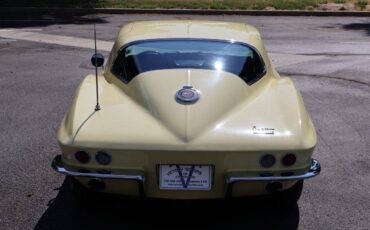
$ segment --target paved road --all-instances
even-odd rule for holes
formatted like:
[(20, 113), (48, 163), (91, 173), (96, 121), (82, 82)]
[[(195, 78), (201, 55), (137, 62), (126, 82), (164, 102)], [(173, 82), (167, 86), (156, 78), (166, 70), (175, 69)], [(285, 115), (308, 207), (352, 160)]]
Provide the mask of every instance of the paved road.
[[(28, 18), (27, 22), (19, 18), (0, 18), (0, 169), (0, 229), (92, 229), (107, 228), (134, 229), (139, 227), (171, 229), (181, 228), (224, 229), (339, 229), (369, 229), (370, 211), (370, 24), (369, 18), (217, 16), (141, 15), (112, 16), (108, 15), (91, 16), (87, 15), (70, 19), (45, 16), (38, 18)], [(50, 170), (50, 161), (59, 151), (55, 136), (56, 130), (69, 104), (75, 88), (85, 75), (94, 72), (89, 63), (92, 50), (84, 44), (92, 37), (92, 23), (97, 23), (98, 37), (106, 45), (113, 41), (121, 25), (134, 20), (159, 19), (172, 19), (176, 18), (208, 19), (247, 22), (254, 25), (260, 29), (267, 48), (279, 72), (285, 75), (290, 75), (301, 90), (304, 100), (316, 126), (319, 138), (315, 156), (322, 162), (323, 170), (320, 176), (306, 182), (304, 192), (297, 206), (287, 209), (273, 208), (266, 204), (261, 206), (252, 199), (237, 203), (219, 202), (168, 202), (127, 200), (122, 198), (108, 197), (89, 209), (79, 209), (72, 201), (68, 186), (63, 177)]]

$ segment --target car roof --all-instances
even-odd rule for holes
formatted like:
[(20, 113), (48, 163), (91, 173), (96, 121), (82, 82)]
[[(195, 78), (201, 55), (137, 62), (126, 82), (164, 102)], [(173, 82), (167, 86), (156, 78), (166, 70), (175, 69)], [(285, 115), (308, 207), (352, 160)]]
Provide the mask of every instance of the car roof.
[(260, 35), (257, 29), (250, 25), (243, 23), (216, 21), (186, 20), (156, 20), (154, 21), (142, 21), (130, 23), (122, 27), (116, 40), (115, 48), (119, 49), (121, 47), (129, 43), (141, 40), (156, 39), (187, 38), (210, 39), (227, 40), (247, 43), (253, 45), (260, 40)]

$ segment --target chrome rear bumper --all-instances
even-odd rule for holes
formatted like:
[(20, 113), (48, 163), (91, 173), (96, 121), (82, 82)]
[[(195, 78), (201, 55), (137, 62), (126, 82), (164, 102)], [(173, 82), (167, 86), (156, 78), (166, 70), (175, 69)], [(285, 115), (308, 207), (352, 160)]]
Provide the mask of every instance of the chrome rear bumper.
[(304, 174), (300, 175), (284, 176), (271, 176), (265, 177), (261, 176), (255, 177), (235, 177), (231, 176), (227, 178), (227, 183), (230, 184), (235, 182), (252, 181), (280, 181), (297, 180), (301, 180), (310, 178), (315, 176), (319, 174), (321, 170), (321, 167), (318, 161), (314, 159), (312, 159), (311, 165), (309, 171)]
[(292, 181), (308, 179), (314, 177), (319, 174), (321, 170), (321, 166), (319, 162), (317, 160), (313, 159), (312, 159), (310, 168), (309, 169), (306, 173), (300, 175), (284, 176), (269, 176), (265, 177), (261, 176), (253, 177), (228, 176), (227, 177), (226, 181), (227, 185), (227, 188), (226, 197), (230, 197), (232, 195), (233, 185), (238, 182), (263, 182), (288, 181)]
[(145, 196), (144, 192), (144, 188), (145, 176), (140, 174), (127, 174), (113, 173), (109, 173), (85, 172), (71, 171), (65, 168), (61, 158), (61, 155), (57, 155), (53, 160), (51, 165), (54, 170), (59, 173), (66, 175), (77, 177), (88, 177), (92, 178), (109, 179), (115, 179), (132, 180), (136, 181), (138, 185), (140, 196)]
[[(66, 175), (77, 177), (85, 177), (105, 179), (114, 179), (133, 180), (137, 182), (139, 190), (140, 196), (145, 197), (144, 188), (145, 177), (144, 174), (127, 174), (115, 173), (117, 172), (107, 174), (105, 173), (89, 172), (85, 172), (71, 171), (65, 168), (60, 154), (53, 159), (52, 164), (52, 168), (57, 172)], [(312, 159), (311, 165), (308, 171), (302, 175), (282, 176), (270, 176), (266, 177), (260, 176), (254, 177), (250, 177), (232, 176), (228, 175), (226, 179), (227, 188), (226, 197), (231, 197), (234, 184), (238, 182), (263, 182), (286, 181), (293, 181), (306, 179), (311, 178), (319, 174), (321, 170), (321, 167), (318, 161), (314, 159)]]

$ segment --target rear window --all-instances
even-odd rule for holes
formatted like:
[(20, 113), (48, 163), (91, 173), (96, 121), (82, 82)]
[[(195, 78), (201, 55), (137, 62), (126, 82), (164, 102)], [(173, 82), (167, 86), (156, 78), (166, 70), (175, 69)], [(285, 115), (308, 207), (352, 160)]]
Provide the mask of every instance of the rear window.
[(182, 39), (174, 40), (153, 40), (136, 42), (121, 49), (112, 67), (112, 72), (125, 83), (129, 82), (138, 75), (144, 72), (156, 70), (169, 69), (204, 69), (228, 72), (238, 76), (243, 79), (246, 83), (251, 84), (255, 82), (263, 76), (265, 72), (265, 66), (259, 54), (251, 47), (245, 44), (225, 41), (204, 40)]

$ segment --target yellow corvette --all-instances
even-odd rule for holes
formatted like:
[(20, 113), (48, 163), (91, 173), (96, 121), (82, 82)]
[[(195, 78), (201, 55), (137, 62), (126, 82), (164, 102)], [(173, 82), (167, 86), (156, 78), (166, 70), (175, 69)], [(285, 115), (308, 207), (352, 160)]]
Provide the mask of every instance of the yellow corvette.
[[(269, 194), (283, 200), (296, 202), (300, 196), (304, 180), (320, 173), (320, 164), (312, 156), (317, 140), (314, 126), (306, 110), (300, 93), (289, 78), (279, 76), (268, 57), (259, 33), (255, 28), (247, 24), (213, 21), (174, 20), (135, 22), (124, 26), (120, 31), (104, 68), (99, 75), (88, 75), (77, 89), (70, 108), (59, 127), (58, 136), (62, 154), (55, 157), (52, 163), (53, 170), (68, 176), (73, 183), (75, 190), (90, 189), (97, 191), (154, 198), (183, 199), (205, 199)], [(105, 62), (101, 54), (95, 54), (91, 60), (97, 68)]]

